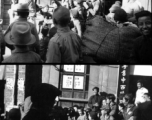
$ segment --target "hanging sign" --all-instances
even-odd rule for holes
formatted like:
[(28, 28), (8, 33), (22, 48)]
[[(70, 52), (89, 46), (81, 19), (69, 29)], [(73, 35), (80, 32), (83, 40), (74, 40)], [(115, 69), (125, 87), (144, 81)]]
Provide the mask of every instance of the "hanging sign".
[(74, 89), (83, 89), (84, 77), (82, 76), (75, 76), (74, 79)]
[(64, 71), (69, 72), (73, 72), (74, 70), (74, 65), (64, 65)]
[(85, 69), (84, 65), (75, 65), (75, 72), (79, 72), (84, 73), (84, 67)]
[(6, 111), (9, 111), (14, 104), (14, 93), (15, 79), (15, 69), (16, 71), (15, 65), (7, 65), (6, 68), (6, 76), (5, 77), (6, 81), (4, 93), (4, 100)]
[(119, 71), (119, 75), (118, 88), (118, 97), (120, 94), (124, 94), (123, 95), (127, 93), (128, 86), (129, 74), (129, 65), (120, 65)]
[(69, 75), (63, 75), (63, 86), (61, 87), (71, 89), (73, 88), (73, 76)]

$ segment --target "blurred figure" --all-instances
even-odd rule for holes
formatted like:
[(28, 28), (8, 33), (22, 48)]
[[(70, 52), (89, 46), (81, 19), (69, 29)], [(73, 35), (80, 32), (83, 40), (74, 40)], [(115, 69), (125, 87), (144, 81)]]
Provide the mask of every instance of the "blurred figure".
[(47, 57), (46, 63), (75, 63), (79, 62), (81, 54), (81, 42), (82, 42), (79, 36), (75, 33), (71, 31), (69, 27), (70, 19), (70, 12), (67, 8), (60, 6), (54, 11), (53, 16), (53, 21), (55, 25), (57, 28), (57, 32), (54, 37), (50, 40), (47, 53)]
[(44, 83), (42, 83), (38, 85), (34, 88), (32, 93), (31, 96), (32, 105), (28, 113), (27, 114), (22, 120), (50, 120), (49, 115), (51, 112), (55, 102), (55, 98), (61, 94), (61, 91), (52, 85)]
[(139, 120), (148, 120), (152, 119), (152, 105), (150, 95), (149, 93), (144, 93), (143, 97), (144, 97), (145, 102), (141, 103), (138, 105), (139, 111)]
[(110, 111), (109, 115), (113, 117), (115, 119), (117, 119), (118, 114), (117, 116), (118, 112), (117, 104), (115, 102), (115, 95), (113, 94), (108, 94), (106, 98), (107, 106), (109, 107)]
[(123, 103), (125, 107), (123, 114), (124, 116), (124, 120), (138, 120), (138, 109), (134, 103), (134, 99), (132, 94), (126, 94), (123, 98)]
[(135, 104), (138, 106), (139, 103), (141, 103), (145, 102), (144, 95), (144, 93), (148, 93), (148, 91), (144, 86), (143, 88), (143, 84), (140, 79), (139, 81), (138, 79), (137, 84), (138, 91), (137, 89), (136, 94)]
[(120, 94), (118, 100), (119, 98), (119, 104), (123, 103), (123, 100), (124, 94)]
[(101, 111), (100, 110), (102, 103), (102, 97), (98, 94), (99, 92), (99, 88), (97, 87), (95, 87), (92, 89), (94, 93), (94, 95), (93, 95), (89, 98), (88, 105), (92, 110), (92, 111), (97, 113)]
[(110, 115), (110, 108), (108, 106), (104, 106), (101, 108), (101, 112), (102, 116), (101, 114), (100, 120), (116, 120), (113, 118), (114, 117)]
[(148, 11), (142, 11), (136, 14), (136, 16), (137, 24), (139, 29), (142, 34), (142, 36), (137, 38), (135, 41), (134, 48), (134, 54), (133, 58), (134, 57), (136, 61), (134, 62), (139, 63), (144, 63), (148, 64), (148, 63), (150, 64), (152, 60), (152, 43), (151, 28), (151, 23), (152, 13), (151, 13)]
[(21, 114), (19, 109), (18, 108), (14, 108), (10, 110), (8, 114), (8, 119), (6, 120), (21, 120)]
[(78, 109), (79, 117), (78, 116), (77, 120), (87, 120), (87, 118), (84, 113), (84, 108), (80, 108)]
[[(9, 33), (16, 22), (27, 22), (29, 24), (31, 31), (31, 33), (35, 36), (36, 40), (34, 44), (32, 45), (30, 45), (30, 50), (31, 50), (39, 54), (39, 39), (38, 34), (36, 28), (36, 26), (30, 22), (27, 21), (27, 19), (29, 15), (29, 11), (28, 4), (23, 3), (19, 3), (18, 5), (17, 3), (16, 10), (18, 17), (13, 23), (9, 25), (5, 33), (4, 32), (4, 37)], [(6, 46), (12, 50), (14, 50), (14, 47), (12, 45), (8, 45)]]
[(123, 114), (125, 107), (123, 103), (119, 103), (118, 108), (119, 109), (118, 116), (117, 120), (124, 120)]

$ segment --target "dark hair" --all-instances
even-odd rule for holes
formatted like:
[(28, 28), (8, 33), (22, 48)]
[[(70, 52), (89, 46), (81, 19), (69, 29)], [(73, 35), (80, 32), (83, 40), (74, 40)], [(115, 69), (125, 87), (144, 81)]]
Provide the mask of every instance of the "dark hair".
[(62, 27), (66, 27), (70, 22), (70, 19), (68, 18), (63, 18), (59, 21), (58, 21), (55, 19), (53, 19), (54, 24), (58, 24), (62, 26)]
[(19, 16), (23, 18), (27, 18), (29, 16), (29, 12), (17, 12), (18, 16)]
[(49, 28), (42, 28), (42, 31), (41, 32), (44, 37), (46, 37), (49, 31)]
[(127, 13), (122, 9), (119, 9), (115, 10), (114, 14), (115, 12), (114, 17), (115, 22), (116, 21), (120, 21), (119, 22), (123, 23), (128, 21), (127, 17)]
[(137, 83), (141, 83), (143, 86), (143, 82), (140, 80), (138, 80)]
[[(63, 17), (62, 19), (58, 20), (57, 21), (54, 17), (53, 20), (54, 24), (58, 24), (63, 27), (65, 27), (70, 23), (70, 19), (67, 17)], [(59, 10), (60, 7), (59, 7), (55, 9), (54, 12), (54, 13)]]
[(123, 100), (124, 94), (120, 94), (119, 96), (119, 100)]
[(95, 88), (99, 93), (99, 88), (97, 87), (95, 87), (92, 89), (94, 91)]
[(135, 17), (137, 21), (139, 21), (137, 20), (141, 17), (148, 16), (151, 18), (152, 14), (151, 12), (143, 10), (144, 11), (141, 11), (135, 14)]
[(111, 99), (114, 103), (115, 97), (115, 95), (113, 94), (109, 94), (105, 97), (108, 99)]

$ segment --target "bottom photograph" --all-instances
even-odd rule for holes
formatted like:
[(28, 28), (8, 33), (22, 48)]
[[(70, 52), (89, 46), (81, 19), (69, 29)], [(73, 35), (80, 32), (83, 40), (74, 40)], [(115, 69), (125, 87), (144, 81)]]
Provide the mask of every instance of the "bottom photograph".
[(152, 105), (151, 101), (152, 95), (152, 65), (74, 65), (17, 65), (0, 65), (0, 120), (152, 120)]

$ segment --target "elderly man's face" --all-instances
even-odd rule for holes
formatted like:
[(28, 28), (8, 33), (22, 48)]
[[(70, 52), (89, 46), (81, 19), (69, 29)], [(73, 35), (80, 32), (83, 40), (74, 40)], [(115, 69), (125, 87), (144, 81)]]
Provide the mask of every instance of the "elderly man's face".
[(138, 20), (138, 26), (142, 34), (146, 36), (150, 36), (151, 34), (151, 20), (150, 16), (142, 16), (144, 17), (140, 17)]

